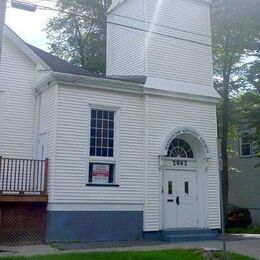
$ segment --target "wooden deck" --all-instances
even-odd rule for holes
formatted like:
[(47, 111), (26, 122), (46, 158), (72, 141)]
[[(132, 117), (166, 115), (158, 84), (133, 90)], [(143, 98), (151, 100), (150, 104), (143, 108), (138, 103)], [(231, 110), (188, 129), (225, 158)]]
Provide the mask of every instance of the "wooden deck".
[(19, 195), (14, 195), (0, 194), (0, 202), (46, 202), (47, 204), (48, 200), (48, 195), (23, 195), (17, 194)]

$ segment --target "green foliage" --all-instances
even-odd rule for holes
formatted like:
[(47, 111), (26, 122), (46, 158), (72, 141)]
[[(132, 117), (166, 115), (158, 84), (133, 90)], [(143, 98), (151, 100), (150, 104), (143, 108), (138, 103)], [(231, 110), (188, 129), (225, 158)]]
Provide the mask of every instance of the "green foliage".
[[(225, 93), (224, 82), (226, 78), (227, 86), (228, 98), (232, 98), (236, 93), (250, 88), (252, 84), (256, 84), (257, 78), (259, 79), (259, 63), (252, 63), (251, 57), (259, 58), (260, 42), (260, 18), (259, 14), (260, 10), (260, 2), (257, 0), (212, 0), (212, 39), (213, 47), (214, 81), (214, 85), (217, 90), (224, 100), (225, 98), (224, 91)], [(221, 109), (224, 101), (223, 99), (218, 109), (221, 114)], [(233, 108), (232, 104), (230, 104), (229, 113), (232, 114)], [(258, 69), (258, 74), (255, 73)], [(258, 80), (258, 85), (260, 84)]]
[(212, 36), (213, 50), (214, 72), (214, 86), (221, 96), (222, 100), (218, 107), (218, 132), (221, 139), (222, 169), (222, 180), (223, 202), (225, 215), (227, 215), (228, 193), (228, 169), (228, 142), (232, 128), (234, 128), (237, 118), (234, 117), (234, 103), (231, 99), (237, 91), (241, 90), (241, 85), (248, 87), (251, 82), (247, 82), (247, 77), (241, 76), (246, 68), (247, 58), (251, 56), (256, 56), (259, 54), (260, 32), (260, 18), (259, 14), (260, 8), (260, 1), (256, 0), (213, 0), (212, 5)]
[[(236, 116), (241, 124), (239, 125), (246, 124), (250, 128), (254, 130), (251, 137), (254, 144), (254, 151), (256, 156), (260, 157), (260, 60), (256, 59), (252, 64), (245, 72), (243, 81), (241, 84), (242, 88), (244, 83), (247, 87), (249, 89), (245, 92), (239, 95), (235, 98), (236, 110)], [(260, 163), (256, 166), (260, 166)]]
[(60, 11), (57, 16), (51, 19), (47, 25), (46, 30), (48, 39), (50, 42), (50, 47), (51, 53), (82, 67), (88, 71), (100, 74), (105, 74), (106, 42), (106, 12), (111, 4), (111, 0), (57, 0), (57, 7)]

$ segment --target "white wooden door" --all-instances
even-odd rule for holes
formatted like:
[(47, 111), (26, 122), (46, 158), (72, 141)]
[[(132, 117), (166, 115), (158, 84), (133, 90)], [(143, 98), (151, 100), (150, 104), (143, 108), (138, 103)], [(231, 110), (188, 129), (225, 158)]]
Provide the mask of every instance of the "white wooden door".
[(165, 171), (164, 176), (164, 182), (163, 186), (164, 200), (164, 229), (167, 229), (176, 228), (177, 224), (177, 208), (176, 199), (177, 195), (176, 184), (176, 180), (174, 172), (170, 171)]
[(198, 225), (198, 218), (197, 195), (197, 182), (196, 173), (194, 172), (182, 172), (178, 173), (177, 171), (176, 175), (177, 179), (177, 204), (178, 202), (177, 211), (177, 227), (180, 228), (188, 228), (197, 227)]
[(187, 228), (194, 228), (198, 226), (198, 218), (197, 181), (196, 172), (177, 171), (173, 170), (169, 170), (164, 172), (164, 182), (163, 186), (164, 194), (164, 229)]
[(43, 160), (47, 158), (47, 146), (48, 142), (47, 133), (43, 133), (45, 134), (40, 134), (38, 138), (37, 153), (37, 159), (39, 160)]

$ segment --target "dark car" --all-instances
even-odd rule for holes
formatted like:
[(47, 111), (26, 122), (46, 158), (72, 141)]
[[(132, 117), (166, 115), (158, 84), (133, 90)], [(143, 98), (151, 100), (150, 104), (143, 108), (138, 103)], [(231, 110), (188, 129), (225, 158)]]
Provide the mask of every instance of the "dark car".
[(234, 205), (229, 205), (229, 208), (227, 216), (228, 224), (229, 227), (245, 227), (251, 224), (252, 222), (252, 220), (250, 212), (247, 208), (241, 208)]

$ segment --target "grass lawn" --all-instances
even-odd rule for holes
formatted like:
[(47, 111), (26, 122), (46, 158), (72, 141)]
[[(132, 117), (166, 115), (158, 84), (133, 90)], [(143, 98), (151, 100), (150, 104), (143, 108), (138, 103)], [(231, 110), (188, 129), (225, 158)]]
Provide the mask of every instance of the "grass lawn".
[(226, 232), (229, 233), (235, 233), (252, 234), (260, 234), (260, 226), (252, 225), (249, 226), (245, 228), (236, 227), (232, 227), (226, 228)]
[[(253, 258), (246, 256), (236, 254), (232, 253), (228, 253), (227, 255), (227, 259), (230, 260), (255, 260), (257, 259)], [(214, 253), (211, 259), (209, 260), (219, 260), (223, 259), (222, 253)]]
[[(80, 253), (74, 253), (58, 255), (50, 255), (30, 257), (12, 257), (0, 258), (5, 259), (11, 260), (12, 259), (18, 260), (23, 259), (38, 260), (79, 260), (83, 259), (90, 260), (203, 260), (205, 259), (202, 255), (201, 251), (197, 249), (175, 249), (173, 250), (147, 251), (136, 251), (114, 252), (102, 252)], [(230, 253), (228, 256), (228, 259), (233, 260), (254, 260), (251, 258)], [(210, 260), (218, 260), (222, 259), (221, 254), (217, 253)]]

